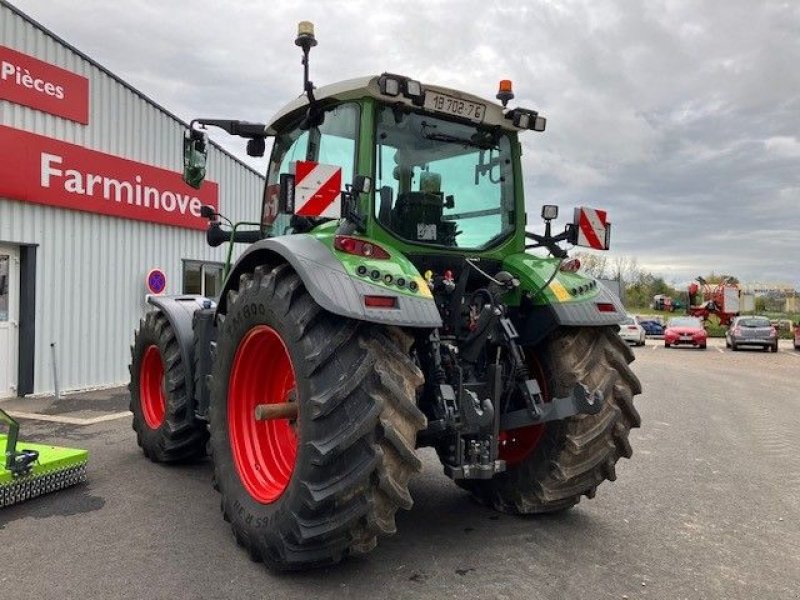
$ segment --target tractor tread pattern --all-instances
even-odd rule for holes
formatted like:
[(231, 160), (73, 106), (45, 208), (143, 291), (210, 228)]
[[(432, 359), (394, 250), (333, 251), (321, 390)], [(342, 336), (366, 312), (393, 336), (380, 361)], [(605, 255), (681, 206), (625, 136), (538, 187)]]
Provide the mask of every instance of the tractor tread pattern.
[[(130, 380), (128, 387), (130, 395), (130, 409), (133, 414), (132, 427), (137, 435), (137, 442), (146, 457), (155, 462), (167, 463), (188, 461), (205, 456), (208, 431), (205, 423), (196, 419), (193, 413), (185, 379), (183, 361), (176, 336), (166, 316), (160, 310), (151, 310), (141, 320), (131, 349)], [(158, 346), (163, 360), (165, 375), (164, 379), (166, 404), (164, 423), (156, 430), (151, 429), (144, 419), (139, 398), (139, 366), (144, 352), (152, 343)]]
[(553, 333), (544, 357), (546, 373), (553, 394), (566, 394), (577, 381), (603, 393), (604, 403), (602, 410), (597, 415), (579, 415), (548, 424), (539, 446), (523, 462), (486, 485), (471, 486), (471, 490), (483, 501), (503, 512), (518, 514), (546, 513), (564, 510), (578, 503), (582, 495), (593, 498), (598, 485), (605, 480), (616, 480), (615, 464), (621, 457), (630, 458), (632, 451), (628, 438), (630, 429), (640, 426), (641, 419), (633, 404), (633, 396), (641, 392), (641, 385), (629, 366), (635, 356), (612, 328), (566, 328)]
[[(395, 532), (394, 515), (399, 508), (410, 509), (412, 502), (408, 487), (409, 479), (423, 467), (414, 450), (417, 432), (426, 426), (426, 416), (416, 407), (416, 390), (423, 382), (422, 374), (409, 355), (398, 347), (397, 339), (407, 343), (408, 335), (401, 331), (335, 316), (321, 309), (307, 292), (301, 278), (285, 263), (261, 266), (239, 278), (239, 288), (230, 292), (227, 301), (227, 318), (221, 326), (210, 384), (212, 398), (210, 415), (215, 478), (222, 496), (221, 508), (238, 542), (255, 559), (275, 570), (294, 570), (333, 564), (350, 554), (370, 551), (376, 544), (378, 536)], [(241, 305), (264, 302), (292, 333), (286, 340), (295, 359), (296, 378), (305, 378), (307, 393), (301, 397), (299, 444), (297, 461), (290, 485), (273, 505), (252, 509), (269, 519), (269, 527), (254, 528), (242, 514), (242, 505), (252, 501), (228, 471), (231, 467), (225, 423), (226, 362), (236, 352), (230, 339), (236, 329)]]

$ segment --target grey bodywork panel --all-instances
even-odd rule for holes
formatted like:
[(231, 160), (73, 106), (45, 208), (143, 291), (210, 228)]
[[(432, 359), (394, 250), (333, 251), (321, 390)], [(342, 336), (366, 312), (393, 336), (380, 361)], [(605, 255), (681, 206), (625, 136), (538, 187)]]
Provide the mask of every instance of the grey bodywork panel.
[(161, 311), (167, 318), (175, 334), (181, 354), (184, 367), (188, 398), (194, 398), (194, 392), (193, 359), (192, 354), (194, 342), (193, 317), (195, 311), (204, 308), (215, 308), (213, 300), (197, 295), (181, 295), (177, 296), (148, 296), (147, 301)]
[(434, 301), (430, 298), (416, 298), (398, 294), (398, 309), (374, 309), (365, 307), (363, 296), (371, 294), (386, 295), (386, 289), (352, 278), (326, 245), (306, 233), (265, 239), (250, 246), (238, 260), (226, 284), (221, 297), (220, 311), (225, 311), (225, 300), (227, 293), (242, 272), (247, 272), (263, 262), (258, 256), (268, 253), (279, 255), (298, 273), (312, 297), (322, 308), (334, 314), (359, 320), (406, 327), (439, 328), (442, 322)]
[[(589, 300), (581, 302), (556, 303), (551, 305), (552, 310), (559, 325), (568, 326), (599, 326), (618, 325), (627, 315), (627, 311), (618, 297), (599, 281), (597, 281), (598, 294)], [(610, 303), (614, 305), (616, 312), (600, 312), (597, 308), (596, 303)]]

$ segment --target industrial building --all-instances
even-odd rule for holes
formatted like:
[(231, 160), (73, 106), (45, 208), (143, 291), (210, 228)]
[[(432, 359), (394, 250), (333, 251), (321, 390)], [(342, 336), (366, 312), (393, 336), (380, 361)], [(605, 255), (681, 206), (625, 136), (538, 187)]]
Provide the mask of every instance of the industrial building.
[(231, 218), (252, 220), (258, 213), (264, 177), (217, 146), (209, 150), (207, 182), (197, 191), (182, 182), (181, 140), (187, 124), (8, 3), (0, 0), (0, 397), (46, 393), (58, 386), (62, 391), (120, 384), (128, 381), (129, 347), (149, 292), (214, 294), (220, 288), (225, 248), (208, 248), (203, 232), (207, 224), (200, 216), (200, 205), (212, 204)]

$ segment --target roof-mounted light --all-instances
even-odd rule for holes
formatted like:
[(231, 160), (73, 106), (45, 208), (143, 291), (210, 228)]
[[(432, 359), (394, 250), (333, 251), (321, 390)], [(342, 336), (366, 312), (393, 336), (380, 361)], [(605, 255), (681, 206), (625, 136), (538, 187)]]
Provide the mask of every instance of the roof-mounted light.
[(308, 21), (300, 21), (298, 24), (298, 33), (295, 41), (295, 45), (305, 48), (306, 46), (310, 48), (317, 45), (314, 32), (314, 26), (312, 22)]
[(391, 96), (396, 96), (400, 94), (401, 88), (401, 83), (399, 79), (384, 75), (379, 80), (379, 86), (381, 94)]
[(413, 97), (420, 96), (422, 93), (422, 88), (420, 82), (412, 80), (408, 80), (406, 83), (406, 92), (408, 96)]
[(413, 104), (422, 105), (424, 101), (425, 94), (421, 83), (403, 76), (384, 73), (379, 79), (379, 87), (381, 94), (389, 96), (395, 96), (402, 95), (412, 100)]
[(500, 100), (504, 108), (506, 107), (508, 102), (515, 97), (514, 96), (512, 82), (511, 80), (501, 80), (499, 83), (499, 90), (496, 96), (497, 99)]
[(544, 131), (546, 127), (546, 119), (538, 114), (536, 111), (520, 108), (516, 108), (507, 112), (505, 116), (512, 121), (513, 125), (521, 129), (528, 129), (540, 132)]

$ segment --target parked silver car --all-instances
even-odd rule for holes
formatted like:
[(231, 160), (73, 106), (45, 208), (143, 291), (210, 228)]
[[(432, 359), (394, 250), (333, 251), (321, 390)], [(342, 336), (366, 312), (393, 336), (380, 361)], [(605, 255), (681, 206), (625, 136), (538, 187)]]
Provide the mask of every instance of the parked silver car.
[(778, 338), (777, 331), (766, 317), (760, 316), (740, 316), (734, 318), (726, 334), (726, 346), (735, 351), (744, 346), (754, 346), (777, 352), (778, 348)]

